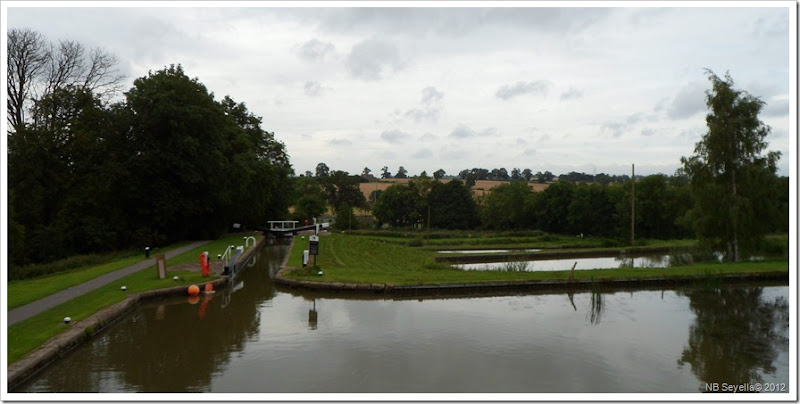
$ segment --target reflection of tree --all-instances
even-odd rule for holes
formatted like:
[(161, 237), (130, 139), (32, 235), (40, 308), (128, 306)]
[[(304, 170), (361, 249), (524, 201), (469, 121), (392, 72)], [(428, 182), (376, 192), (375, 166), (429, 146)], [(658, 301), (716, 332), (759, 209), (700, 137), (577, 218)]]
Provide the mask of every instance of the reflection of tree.
[(592, 287), (590, 297), (590, 306), (589, 317), (591, 325), (599, 325), (601, 317), (604, 307), (604, 297), (600, 290), (596, 287)]
[(690, 307), (696, 316), (695, 324), (690, 327), (688, 344), (678, 361), (678, 365), (690, 364), (695, 375), (704, 383), (722, 382), (735, 383), (753, 383), (760, 380), (758, 373), (774, 374), (776, 368), (772, 365), (778, 354), (778, 349), (788, 350), (788, 301), (781, 296), (771, 302), (762, 300), (762, 288), (725, 288), (713, 290), (700, 289), (683, 292), (690, 300)]

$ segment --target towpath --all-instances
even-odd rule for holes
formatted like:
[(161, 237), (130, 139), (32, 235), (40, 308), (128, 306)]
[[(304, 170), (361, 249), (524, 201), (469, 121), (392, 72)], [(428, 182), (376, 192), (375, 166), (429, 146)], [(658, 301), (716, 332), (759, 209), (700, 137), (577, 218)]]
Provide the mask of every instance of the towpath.
[[(154, 265), (155, 261), (153, 257), (130, 266), (103, 275), (53, 294), (46, 297), (8, 311), (8, 326), (10, 326), (68, 301), (72, 299), (90, 292), (119, 279), (136, 272)], [(165, 253), (166, 258), (170, 258), (180, 254), (211, 242), (209, 239), (204, 241), (198, 241)]]

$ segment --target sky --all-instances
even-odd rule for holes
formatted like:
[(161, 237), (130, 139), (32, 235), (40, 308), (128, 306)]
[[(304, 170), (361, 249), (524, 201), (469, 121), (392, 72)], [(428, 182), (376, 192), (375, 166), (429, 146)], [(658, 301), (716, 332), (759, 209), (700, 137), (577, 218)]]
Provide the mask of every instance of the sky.
[(592, 3), (559, 3), (576, 7), (544, 7), (542, 2), (514, 3), (523, 7), (495, 7), (496, 3), (481, 3), (482, 7), (465, 7), (466, 3), (438, 3), (450, 7), (378, 7), (383, 3), (324, 3), (335, 7), (266, 7), (261, 3), (237, 3), (231, 8), (218, 3), (170, 3), (173, 7), (152, 7), (153, 3), (134, 3), (136, 7), (114, 7), (114, 3), (83, 3), (86, 7), (30, 7), (34, 3), (6, 3), (7, 28), (32, 28), (53, 41), (72, 40), (116, 54), (128, 90), (135, 79), (173, 64), (181, 64), (188, 76), (198, 78), (219, 100), (227, 94), (264, 120), (262, 126), (285, 144), (296, 174), (314, 171), (318, 163), (357, 175), (367, 166), (377, 176), (385, 165), (393, 175), (401, 165), (412, 175), (443, 169), (450, 176), (469, 168), (517, 168), (560, 174), (572, 171), (629, 176), (634, 163), (637, 175), (673, 174), (706, 131), (705, 91), (711, 88), (705, 68), (722, 77), (728, 71), (736, 86), (766, 102), (759, 118), (771, 128), (768, 150), (780, 151), (779, 175), (790, 175), (790, 136), (796, 136), (796, 127), (790, 125), (790, 109), (796, 112), (796, 93), (789, 93), (796, 63), (790, 38), (797, 36), (793, 2), (780, 2), (778, 7), (716, 3), (696, 8), (687, 3)]

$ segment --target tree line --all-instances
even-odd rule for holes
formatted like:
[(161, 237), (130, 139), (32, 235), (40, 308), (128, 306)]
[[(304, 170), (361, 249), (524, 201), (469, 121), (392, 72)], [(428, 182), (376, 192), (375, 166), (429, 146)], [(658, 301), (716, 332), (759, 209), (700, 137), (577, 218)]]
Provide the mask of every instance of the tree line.
[(136, 79), (119, 101), (109, 102), (121, 79), (115, 73), (115, 58), (99, 49), (87, 54), (79, 44), (61, 41), (59, 46), (50, 46), (39, 33), (29, 30), (10, 30), (8, 60), (9, 115), (8, 152), (9, 260), (14, 265), (50, 261), (71, 255), (124, 249), (162, 246), (181, 240), (217, 238), (235, 222), (258, 223), (284, 215), (290, 202), (292, 168), (284, 145), (262, 127), (262, 119), (249, 112), (246, 107), (227, 96), (218, 101), (198, 79), (188, 77), (180, 65), (173, 65)]

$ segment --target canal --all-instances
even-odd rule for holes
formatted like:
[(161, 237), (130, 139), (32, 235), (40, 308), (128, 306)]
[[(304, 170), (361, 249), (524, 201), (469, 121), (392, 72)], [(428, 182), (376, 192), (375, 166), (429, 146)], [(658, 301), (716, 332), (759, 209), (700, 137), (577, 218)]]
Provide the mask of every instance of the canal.
[(253, 266), (242, 273), (233, 286), (193, 304), (181, 297), (145, 304), (18, 387), (14, 392), (216, 392), (220, 393), (337, 392), (351, 393), (368, 392), (532, 392), (590, 392), (693, 393), (705, 391), (706, 383), (783, 383), (789, 389), (789, 286), (777, 284), (739, 285), (735, 287), (629, 291), (597, 290), (575, 293), (425, 298), (371, 298), (335, 294), (319, 295), (277, 288), (271, 280), (288, 246), (275, 244), (260, 251)]

